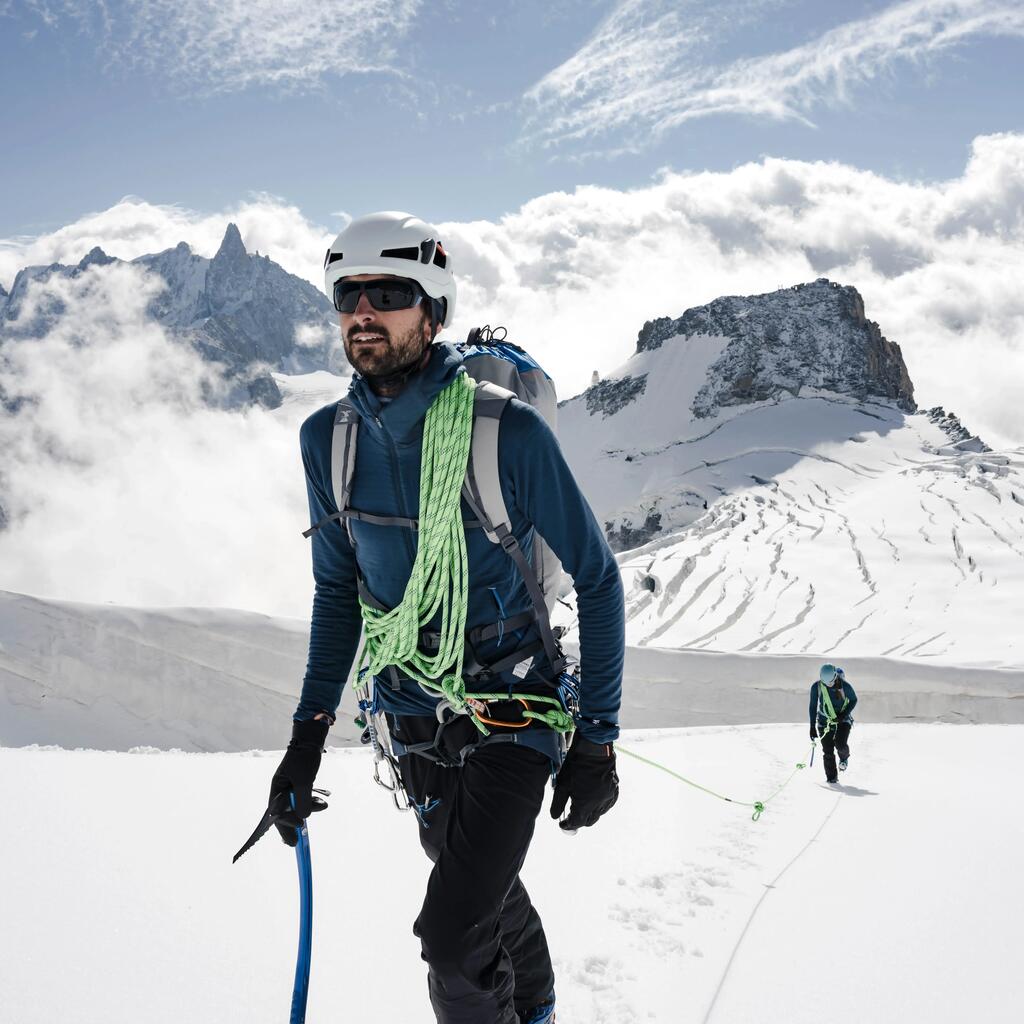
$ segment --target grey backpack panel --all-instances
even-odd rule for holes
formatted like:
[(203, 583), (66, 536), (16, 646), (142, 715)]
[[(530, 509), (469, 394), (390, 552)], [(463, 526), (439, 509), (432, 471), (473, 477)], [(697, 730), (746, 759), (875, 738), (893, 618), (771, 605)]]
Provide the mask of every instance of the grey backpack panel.
[(553, 383), (540, 369), (522, 371), (510, 360), (482, 352), (466, 359), (464, 365), (468, 374), (477, 382), (489, 382), (510, 392), (522, 401), (538, 409), (552, 430), (556, 431), (557, 411), (557, 398)]

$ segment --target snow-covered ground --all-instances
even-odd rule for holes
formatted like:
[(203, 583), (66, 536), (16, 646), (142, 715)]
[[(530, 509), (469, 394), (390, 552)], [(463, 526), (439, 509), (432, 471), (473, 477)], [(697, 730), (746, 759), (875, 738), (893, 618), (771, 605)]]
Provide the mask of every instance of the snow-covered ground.
[(637, 354), (603, 385), (614, 390), (646, 376), (646, 389), (618, 406), (606, 399), (604, 409), (583, 394), (559, 409), (559, 435), (567, 457), (599, 519), (624, 551), (620, 556), (627, 603), (627, 641), (636, 646), (782, 654), (815, 654), (826, 660), (891, 656), (929, 663), (1024, 667), (1020, 632), (1004, 615), (1024, 603), (1024, 449), (981, 451), (977, 440), (953, 441), (953, 421), (902, 411), (896, 403), (807, 388), (771, 400), (722, 407), (698, 417), (690, 406), (722, 344), (721, 338), (694, 336), (669, 339), (662, 348)]
[[(48, 744), (125, 751), (137, 746), (204, 752), (275, 748), (285, 742), (305, 666), (309, 625), (298, 621), (223, 609), (139, 609), (45, 600), (0, 591), (0, 745)], [(821, 659), (811, 654), (779, 655), (629, 647), (627, 651), (622, 721), (633, 728), (793, 721), (805, 713), (809, 684), (816, 678)], [(938, 721), (1024, 724), (1024, 669), (941, 664), (924, 660), (862, 657), (841, 660), (864, 703), (859, 716), (867, 722)], [(348, 745), (357, 742), (352, 691), (347, 688), (331, 742)]]
[[(543, 812), (524, 878), (546, 922), (558, 974), (559, 1020), (565, 1024), (749, 1024), (753, 1022), (872, 1024), (1017, 1021), (1024, 889), (1018, 869), (1024, 826), (1012, 796), (1021, 726), (860, 725), (853, 731), (851, 768), (839, 789), (825, 786), (820, 763), (798, 773), (755, 823), (746, 808), (718, 801), (621, 755), (622, 800), (597, 828), (566, 838)], [(5, 880), (0, 933), (0, 1020), (5, 1024), (215, 1024), (283, 1021), (289, 1006), (297, 927), (297, 886), (293, 854), (271, 834), (233, 867), (230, 857), (255, 825), (278, 754), (109, 753), (27, 748), (0, 750), (0, 773), (7, 799), (0, 873)], [(432, 1020), (417, 943), (410, 932), (428, 871), (413, 826), (370, 781), (368, 751), (348, 748), (327, 754), (320, 780), (334, 791), (332, 806), (311, 825), (316, 911), (309, 1022), (386, 1020), (422, 1024)], [(808, 754), (805, 724), (637, 732), (624, 736), (622, 745), (739, 800), (765, 799)]]

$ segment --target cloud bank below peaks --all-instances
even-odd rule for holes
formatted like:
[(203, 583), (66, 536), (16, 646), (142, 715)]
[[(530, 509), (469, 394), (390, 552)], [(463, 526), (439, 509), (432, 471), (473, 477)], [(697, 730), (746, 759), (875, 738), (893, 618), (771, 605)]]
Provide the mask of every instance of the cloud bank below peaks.
[(1008, 382), (1024, 375), (1024, 294), (1018, 285), (1024, 274), (1024, 135), (1005, 134), (976, 138), (962, 177), (937, 183), (900, 182), (842, 164), (768, 159), (726, 172), (667, 173), (654, 185), (629, 191), (590, 187), (540, 197), (499, 221), (444, 225), (460, 282), (459, 328), (477, 322), (506, 323), (512, 338), (538, 354), (566, 397), (586, 387), (595, 368), (604, 374), (627, 360), (644, 320), (675, 315), (722, 295), (756, 294), (824, 276), (860, 289), (869, 315), (903, 351), (921, 403), (949, 406), (993, 444), (1024, 444), (1024, 411)]
[(309, 613), (308, 552), (299, 533), (308, 518), (297, 441), (298, 419), (284, 411), (274, 416), (256, 407), (241, 414), (211, 409), (202, 398), (223, 386), (215, 371), (189, 348), (170, 339), (145, 313), (160, 284), (137, 266), (112, 264), (91, 267), (73, 279), (59, 278), (32, 287), (22, 315), (31, 321), (37, 309), (59, 303), (71, 310), (42, 339), (6, 337), (0, 351), (0, 589), (75, 600), (143, 605), (199, 605), (239, 607), (301, 617)]

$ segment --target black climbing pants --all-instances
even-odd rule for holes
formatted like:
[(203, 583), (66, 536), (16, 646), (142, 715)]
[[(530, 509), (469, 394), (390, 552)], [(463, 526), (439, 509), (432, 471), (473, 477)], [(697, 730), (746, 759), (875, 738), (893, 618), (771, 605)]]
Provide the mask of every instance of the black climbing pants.
[[(551, 760), (534, 749), (511, 743), (492, 743), (475, 748), (461, 767), (442, 767), (416, 754), (400, 757), (402, 777), (410, 796), (420, 808), (419, 838), (433, 864), (422, 908), (414, 926), (428, 969), (428, 992), (439, 1024), (517, 1024), (517, 1015), (545, 1001), (553, 991), (554, 975), (542, 923), (518, 874), (524, 863), (551, 770)], [(411, 744), (433, 738), (437, 725), (436, 719), (402, 715), (390, 723), (397, 739)], [(476, 727), (466, 719), (449, 728), (469, 728), (464, 742), (470, 742)]]
[(849, 756), (849, 739), (852, 723), (848, 722), (839, 722), (835, 728), (829, 730), (821, 735), (822, 758), (827, 780), (831, 781), (837, 779), (836, 752), (841, 760), (846, 760)]

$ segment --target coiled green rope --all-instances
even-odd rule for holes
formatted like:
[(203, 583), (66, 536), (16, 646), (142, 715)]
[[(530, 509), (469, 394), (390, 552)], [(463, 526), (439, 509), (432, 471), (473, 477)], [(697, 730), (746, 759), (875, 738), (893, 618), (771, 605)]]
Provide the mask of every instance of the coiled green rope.
[[(374, 676), (388, 666), (394, 666), (422, 685), (441, 691), (456, 708), (465, 702), (462, 671), (468, 596), (468, 568), (460, 499), (471, 443), (474, 385), (466, 373), (461, 372), (437, 396), (426, 414), (423, 436), (419, 494), (419, 525), (416, 557), (402, 602), (390, 611), (381, 611), (360, 600), (365, 638), (363, 665)], [(420, 633), (441, 610), (440, 640), (436, 653), (423, 653), (419, 648)]]
[[(365, 639), (358, 677), (374, 676), (392, 665), (425, 688), (439, 693), (458, 711), (468, 711), (479, 730), (489, 733), (466, 700), (497, 700), (520, 699), (553, 706), (545, 712), (525, 710), (522, 717), (535, 719), (562, 733), (574, 729), (573, 719), (553, 697), (511, 693), (467, 693), (463, 676), (464, 640), (468, 603), (468, 564), (460, 497), (471, 445), (475, 383), (465, 372), (459, 372), (452, 382), (438, 394), (427, 412), (424, 425), (420, 478), (418, 546), (413, 568), (401, 603), (388, 612), (377, 609), (360, 599)], [(436, 653), (426, 654), (419, 649), (420, 633), (441, 611), (440, 639)]]

